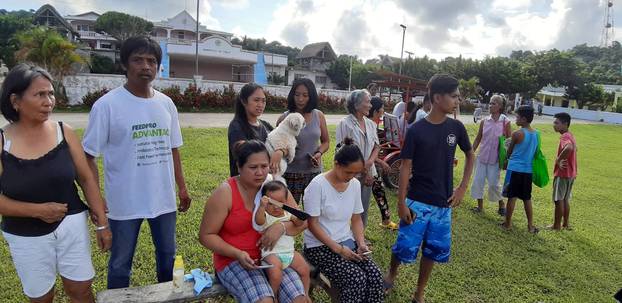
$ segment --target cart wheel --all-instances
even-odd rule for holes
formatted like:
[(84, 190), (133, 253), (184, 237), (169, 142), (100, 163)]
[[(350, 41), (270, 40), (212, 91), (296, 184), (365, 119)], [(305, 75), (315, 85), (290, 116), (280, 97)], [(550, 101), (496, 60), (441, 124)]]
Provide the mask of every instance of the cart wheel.
[(395, 157), (387, 163), (389, 165), (390, 169), (389, 171), (384, 174), (383, 175), (383, 180), (385, 184), (386, 187), (393, 189), (397, 189), (399, 185), (399, 178), (400, 172), (401, 160), (399, 157)]

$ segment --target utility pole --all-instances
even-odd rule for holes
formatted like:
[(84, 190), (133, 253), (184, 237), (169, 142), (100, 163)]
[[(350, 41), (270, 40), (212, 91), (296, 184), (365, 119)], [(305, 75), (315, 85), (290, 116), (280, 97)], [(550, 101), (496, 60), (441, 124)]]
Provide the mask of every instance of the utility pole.
[(199, 61), (198, 51), (199, 37), (200, 36), (199, 29), (199, 6), (200, 0), (197, 0), (197, 4), (196, 21), (196, 31), (195, 50), (195, 75), (199, 75), (198, 61)]
[(406, 26), (402, 24), (400, 24), (400, 28), (401, 26), (403, 30), (403, 35), (402, 42), (400, 58), (399, 74), (401, 75), (402, 73), (403, 58), (404, 46), (404, 42)]
[(352, 74), (352, 70), (353, 56), (350, 56), (350, 60), (349, 77), (349, 82), (348, 91), (351, 91), (351, 84)]

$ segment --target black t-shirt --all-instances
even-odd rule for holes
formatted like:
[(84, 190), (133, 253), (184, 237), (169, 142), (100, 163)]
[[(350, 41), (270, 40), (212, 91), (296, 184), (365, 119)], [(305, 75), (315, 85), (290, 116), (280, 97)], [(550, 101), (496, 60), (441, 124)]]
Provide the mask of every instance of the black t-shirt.
[(419, 121), (408, 128), (401, 154), (401, 159), (412, 159), (412, 175), (409, 181), (407, 197), (416, 201), (440, 207), (448, 207), (447, 199), (453, 194), (453, 162), (457, 144), (462, 151), (468, 151), (472, 149), (466, 129), (461, 122), (448, 117), (442, 124), (432, 124), (426, 118)]
[(228, 141), (230, 176), (238, 176), (238, 170), (235, 162), (236, 158), (233, 152), (233, 147), (234, 143), (244, 140), (258, 140), (262, 142), (266, 141), (268, 133), (273, 129), (271, 125), (266, 121), (260, 120), (260, 125), (256, 126), (250, 125), (251, 134), (245, 134), (241, 122), (237, 119), (233, 119), (230, 123), (228, 127)]

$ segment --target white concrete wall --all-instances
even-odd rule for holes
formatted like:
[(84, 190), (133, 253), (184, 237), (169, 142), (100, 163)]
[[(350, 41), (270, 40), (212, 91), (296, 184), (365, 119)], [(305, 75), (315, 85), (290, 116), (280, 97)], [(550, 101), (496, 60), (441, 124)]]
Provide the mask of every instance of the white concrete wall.
[[(79, 75), (69, 76), (64, 79), (64, 83), (69, 100), (69, 104), (74, 105), (82, 104), (82, 97), (88, 93), (94, 91), (104, 88), (112, 89), (120, 86), (124, 84), (126, 79), (124, 75), (88, 74), (77, 74)], [(239, 91), (246, 83), (210, 80), (202, 80), (199, 86), (202, 91), (210, 90), (215, 91), (220, 91), (232, 84), (235, 90)], [(174, 85), (179, 86), (182, 92), (191, 84), (195, 84), (193, 79), (166, 78), (157, 78), (152, 84), (157, 88), (167, 88)], [(263, 88), (273, 95), (287, 97), (290, 90), (290, 86), (283, 86), (267, 85)], [(349, 92), (347, 91), (324, 89), (319, 89), (318, 94), (322, 93), (332, 97), (336, 97), (345, 98)]]
[(581, 109), (574, 109), (562, 107), (548, 106), (543, 106), (543, 114), (548, 115), (553, 115), (560, 112), (565, 112), (569, 114), (573, 118), (586, 120), (593, 121), (600, 121), (608, 123), (622, 124), (622, 114), (603, 111), (596, 111)]

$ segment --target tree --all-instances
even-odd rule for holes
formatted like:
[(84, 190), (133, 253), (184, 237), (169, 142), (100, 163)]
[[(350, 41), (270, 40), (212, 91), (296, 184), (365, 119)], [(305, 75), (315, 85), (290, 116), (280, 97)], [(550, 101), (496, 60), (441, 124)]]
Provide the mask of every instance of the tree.
[(19, 42), (20, 48), (16, 53), (16, 59), (24, 61), (28, 61), (38, 65), (50, 72), (54, 79), (53, 83), (56, 93), (57, 100), (60, 106), (67, 101), (66, 94), (62, 83), (65, 76), (70, 74), (74, 71), (73, 66), (86, 63), (86, 60), (75, 52), (77, 46), (69, 41), (54, 30), (46, 27), (37, 27), (20, 33), (15, 36)]
[(339, 55), (336, 61), (333, 62), (326, 71), (326, 73), (333, 83), (334, 83), (341, 89), (346, 89), (348, 88), (350, 61), (351, 56), (345, 55)]
[(98, 18), (95, 24), (95, 30), (98, 32), (107, 34), (113, 37), (121, 43), (130, 37), (143, 35), (147, 35), (153, 30), (153, 23), (138, 17), (123, 13), (112, 11), (105, 13)]
[(111, 74), (115, 73), (116, 69), (115, 62), (111, 58), (104, 56), (93, 54), (91, 61), (90, 69), (91, 73), (100, 74)]
[(298, 48), (286, 46), (277, 41), (273, 41), (267, 44), (264, 38), (258, 39), (253, 39), (245, 36), (241, 39), (235, 37), (231, 40), (232, 44), (238, 45), (242, 46), (243, 49), (257, 51), (265, 51), (271, 53), (284, 55), (288, 56), (288, 66), (294, 66), (296, 57), (301, 50)]
[(459, 79), (459, 89), (463, 97), (470, 98), (480, 99), (481, 97), (480, 93), (481, 89), (478, 84), (479, 80), (477, 77), (472, 77), (468, 80), (464, 79)]
[(14, 38), (15, 34), (21, 31), (27, 30), (33, 27), (32, 23), (33, 13), (26, 11), (15, 11), (11, 12), (7, 12), (6, 14), (0, 15), (0, 57), (7, 66), (8, 68), (12, 68), (16, 63), (14, 55), (19, 47), (17, 40)]

